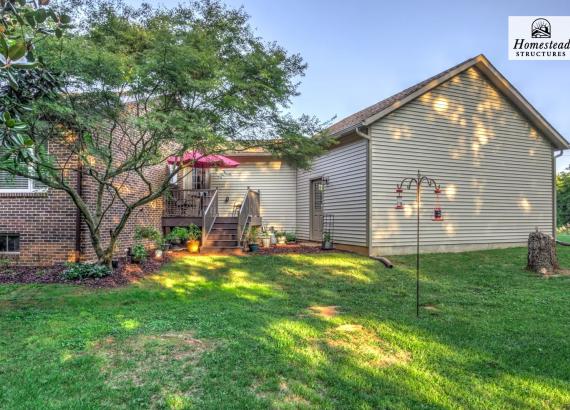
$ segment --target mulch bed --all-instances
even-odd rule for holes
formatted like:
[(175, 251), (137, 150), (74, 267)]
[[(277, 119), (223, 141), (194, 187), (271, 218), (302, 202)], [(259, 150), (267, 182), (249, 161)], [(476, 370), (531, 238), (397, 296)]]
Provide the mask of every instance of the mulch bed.
[(68, 280), (62, 277), (62, 273), (66, 269), (65, 265), (57, 265), (46, 267), (36, 267), (8, 266), (0, 268), (0, 284), (53, 284), (55, 283), (80, 285), (93, 288), (111, 288), (123, 286), (136, 282), (146, 276), (156, 273), (166, 261), (159, 261), (152, 259), (148, 259), (144, 264), (132, 264), (124, 262), (120, 263), (118, 268), (114, 270), (111, 275), (101, 278), (93, 278), (78, 280)]

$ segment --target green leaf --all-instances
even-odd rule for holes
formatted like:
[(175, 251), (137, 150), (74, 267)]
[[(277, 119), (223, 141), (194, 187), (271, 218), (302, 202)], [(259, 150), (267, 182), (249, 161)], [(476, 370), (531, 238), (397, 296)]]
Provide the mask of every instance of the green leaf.
[(9, 56), (8, 55), (8, 46), (5, 39), (4, 35), (0, 35), (0, 53), (5, 57)]
[(71, 22), (71, 17), (67, 15), (63, 14), (61, 15), (60, 16), (60, 22), (64, 24), (67, 24)]
[(23, 57), (26, 53), (26, 43), (23, 41), (17, 41), (13, 46), (9, 47), (8, 52), (8, 57), (12, 60), (18, 60)]
[(23, 63), (15, 63), (11, 65), (13, 68), (20, 69), (31, 69), (36, 67), (39, 66), (39, 62), (35, 61), (37, 62)]
[[(13, 76), (11, 72), (9, 70), (5, 73), (7, 73), (8, 80), (10, 85), (14, 90), (18, 90), (19, 88), (18, 84), (16, 80)], [(6, 114), (6, 113), (7, 112), (3, 113)]]
[(55, 34), (58, 39), (62, 38), (63, 32), (60, 28), (56, 28), (55, 30)]
[(42, 23), (47, 19), (48, 14), (45, 9), (40, 9), (42, 8), (35, 10), (35, 18), (37, 22), (41, 24)]

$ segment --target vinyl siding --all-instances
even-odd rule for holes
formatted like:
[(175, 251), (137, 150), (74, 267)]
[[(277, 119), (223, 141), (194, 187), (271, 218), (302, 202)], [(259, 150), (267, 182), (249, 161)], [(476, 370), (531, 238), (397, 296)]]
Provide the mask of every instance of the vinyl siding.
[(367, 140), (359, 140), (343, 146), (336, 147), (315, 161), (311, 170), (307, 171), (298, 170), (297, 175), (297, 234), (300, 239), (310, 240), (310, 180), (322, 177), (328, 177), (330, 183), (325, 187), (324, 202), (324, 213), (334, 214), (334, 242), (341, 244), (363, 246), (367, 246), (367, 220), (366, 185), (367, 163)]
[(288, 165), (280, 161), (261, 161), (251, 162), (237, 158), (240, 164), (237, 168), (229, 169), (211, 169), (210, 186), (218, 189), (219, 202), (218, 203), (220, 216), (231, 216), (234, 204), (241, 203), (244, 195), (249, 187), (260, 192), (262, 223), (268, 226), (272, 226), (278, 230), (294, 231), (296, 216), (296, 192), (295, 188), (296, 178), (296, 170)]
[(405, 210), (394, 210), (395, 200), (394, 189), (403, 177), (416, 175), (418, 168), (425, 174), (438, 180), (443, 186), (442, 204), (445, 222), (432, 222), (434, 195), (432, 189), (426, 190), (422, 202), (422, 246), (425, 251), (454, 251), (524, 244), (530, 232), (537, 228), (552, 233), (552, 147), (483, 75), (476, 68), (471, 68), (376, 122), (369, 128), (372, 139), (371, 191), (372, 255), (415, 252), (416, 229), (415, 216), (415, 191), (404, 192)]

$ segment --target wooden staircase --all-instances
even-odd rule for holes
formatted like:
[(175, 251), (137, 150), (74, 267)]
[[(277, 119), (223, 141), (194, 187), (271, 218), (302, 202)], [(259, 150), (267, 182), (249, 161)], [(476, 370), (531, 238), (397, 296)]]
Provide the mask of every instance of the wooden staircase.
[(201, 248), (201, 252), (239, 252), (240, 248), (237, 236), (238, 222), (238, 217), (217, 217), (215, 220), (211, 230)]

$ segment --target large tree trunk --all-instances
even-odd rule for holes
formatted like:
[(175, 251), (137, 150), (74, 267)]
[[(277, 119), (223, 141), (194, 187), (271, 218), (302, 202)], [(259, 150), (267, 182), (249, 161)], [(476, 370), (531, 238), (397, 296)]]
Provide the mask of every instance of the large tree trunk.
[(528, 261), (527, 268), (535, 272), (543, 275), (552, 274), (559, 267), (556, 254), (556, 244), (554, 239), (550, 235), (537, 231), (529, 234), (528, 243)]

